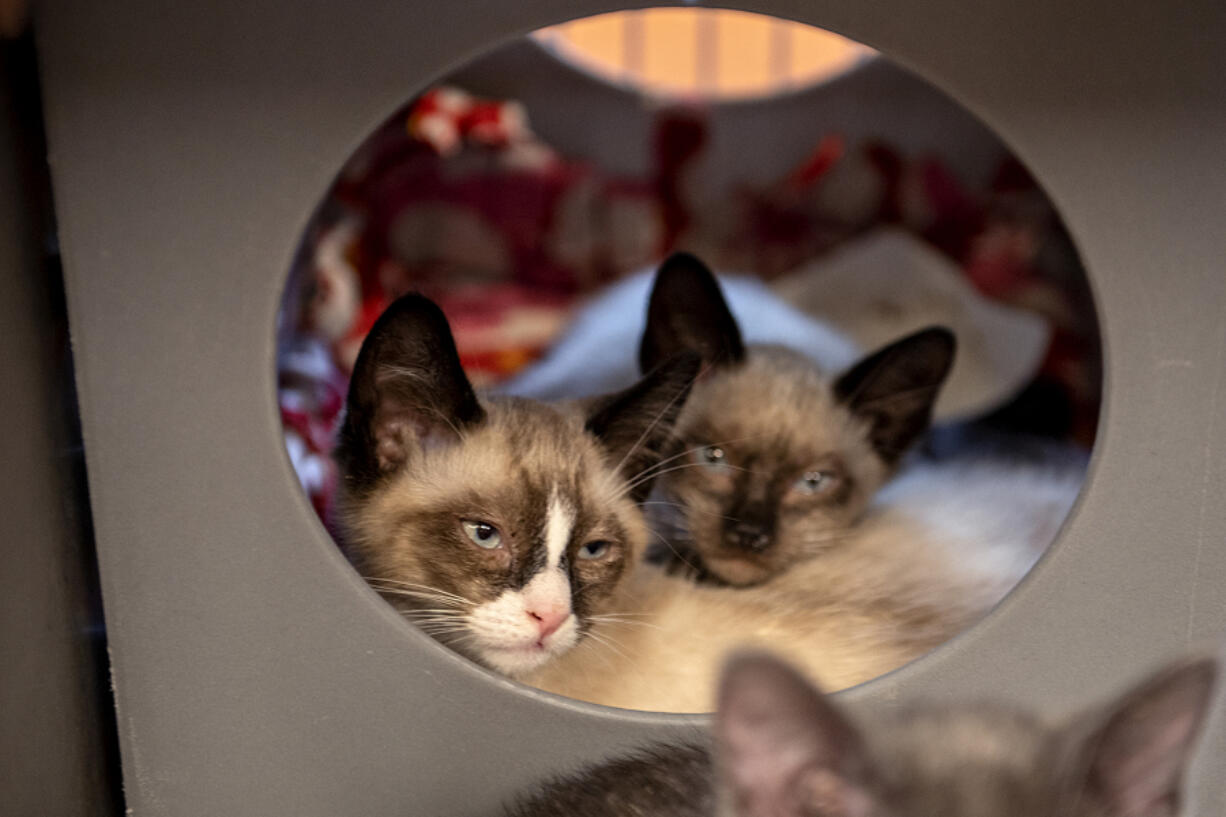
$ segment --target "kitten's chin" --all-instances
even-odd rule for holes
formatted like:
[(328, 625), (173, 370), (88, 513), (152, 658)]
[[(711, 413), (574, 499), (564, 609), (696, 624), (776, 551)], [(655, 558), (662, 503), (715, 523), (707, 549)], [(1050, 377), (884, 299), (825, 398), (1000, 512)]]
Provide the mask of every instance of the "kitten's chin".
[(541, 668), (550, 661), (567, 651), (569, 647), (559, 649), (534, 644), (524, 647), (484, 648), (480, 651), (479, 660), (488, 667), (513, 678), (522, 678)]
[(578, 642), (578, 627), (571, 621), (543, 641), (530, 641), (520, 644), (507, 646), (483, 644), (475, 647), (473, 657), (484, 665), (513, 678), (523, 678), (570, 650)]

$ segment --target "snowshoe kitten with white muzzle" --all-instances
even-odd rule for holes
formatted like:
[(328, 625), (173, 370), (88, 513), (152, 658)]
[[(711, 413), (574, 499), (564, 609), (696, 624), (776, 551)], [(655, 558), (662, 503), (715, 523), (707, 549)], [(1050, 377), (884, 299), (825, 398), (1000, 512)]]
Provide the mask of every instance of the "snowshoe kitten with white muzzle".
[(355, 363), (336, 455), (343, 476), (338, 505), (346, 553), (369, 583), (424, 631), (481, 664), (513, 676), (528, 673), (574, 646), (616, 595), (624, 576), (642, 556), (648, 534), (637, 502), (643, 499), (699, 365), (696, 355), (682, 355), (664, 363), (637, 384), (618, 394), (564, 407), (511, 397), (477, 397), (463, 372), (446, 318), (434, 303), (419, 295), (406, 295), (391, 305), (373, 326)]
[(1183, 777), (1212, 701), (1219, 663), (1213, 658), (1196, 658), (1175, 662), (1122, 695), (1062, 723), (1051, 723), (1011, 706), (992, 703), (930, 704), (896, 708), (855, 719), (784, 663), (764, 653), (743, 653), (731, 660), (723, 674), (714, 726), (714, 752), (699, 744), (658, 744), (639, 753), (557, 780), (511, 807), (510, 817), (942, 817), (1177, 817), (1183, 810)]
[(668, 542), (651, 546), (650, 558), (701, 579), (734, 585), (755, 585), (838, 543), (844, 532), (862, 513), (910, 446), (929, 426), (932, 408), (953, 361), (956, 340), (951, 332), (937, 326), (909, 335), (864, 358), (835, 379), (827, 378), (804, 356), (778, 346), (743, 346), (738, 326), (711, 271), (695, 257), (681, 252), (666, 260), (656, 274), (640, 349), (640, 368), (648, 371), (684, 349), (700, 353), (709, 367), (698, 380), (677, 423), (673, 466), (663, 469), (648, 511), (652, 525)]

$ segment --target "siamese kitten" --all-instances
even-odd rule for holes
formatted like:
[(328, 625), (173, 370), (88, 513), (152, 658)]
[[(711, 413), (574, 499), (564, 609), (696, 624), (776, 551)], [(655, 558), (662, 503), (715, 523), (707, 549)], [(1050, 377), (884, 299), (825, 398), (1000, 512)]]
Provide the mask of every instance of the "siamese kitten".
[(670, 361), (624, 392), (578, 405), (555, 407), (519, 398), (478, 398), (463, 372), (446, 319), (436, 305), (420, 295), (408, 295), (393, 303), (374, 325), (356, 360), (336, 456), (343, 476), (338, 506), (346, 553), (372, 586), (429, 634), (477, 662), (512, 676), (525, 674), (580, 642), (642, 555), (648, 534), (636, 503), (648, 493), (650, 469), (657, 464), (699, 364), (692, 354)]
[(1218, 671), (1216, 659), (1196, 658), (1173, 663), (1127, 692), (1063, 722), (1050, 723), (1013, 707), (992, 704), (918, 705), (880, 712), (871, 718), (853, 718), (790, 667), (765, 653), (742, 653), (731, 659), (722, 676), (711, 753), (705, 746), (659, 744), (640, 753), (553, 782), (509, 809), (509, 817), (950, 817), (1175, 817), (1182, 812), (1183, 778), (1211, 704)]
[(593, 625), (593, 637), (526, 677), (525, 681), (549, 691), (596, 703), (632, 709), (674, 712), (706, 712), (714, 708), (716, 669), (728, 651), (746, 645), (769, 649), (798, 664), (827, 690), (836, 691), (877, 677), (920, 657), (978, 622), (1031, 570), (1068, 514), (1080, 483), (1080, 474), (1036, 466), (1001, 471), (995, 464), (967, 462), (911, 468), (883, 491), (883, 498), (848, 533), (838, 546), (751, 587), (699, 584), (644, 564), (627, 579), (607, 609), (615, 613)]
[[(721, 321), (726, 331), (688, 335), (701, 340), (674, 345), (671, 340), (702, 324), (688, 310), (668, 308), (644, 341), (644, 362), (673, 345), (696, 349), (715, 365), (698, 381), (676, 425), (685, 456), (702, 460), (681, 465), (663, 459), (651, 510), (673, 546), (685, 548), (673, 560), (695, 560), (722, 582), (706, 582), (684, 589), (685, 578), (645, 567), (634, 574), (615, 603), (620, 616), (601, 623), (593, 640), (528, 677), (529, 682), (556, 693), (613, 706), (671, 712), (709, 711), (714, 703), (714, 671), (726, 651), (748, 643), (788, 656), (831, 691), (862, 683), (912, 661), (978, 622), (1031, 570), (1070, 511), (1082, 481), (1080, 467), (967, 460), (913, 464), (878, 492), (905, 445), (926, 427), (929, 407), (949, 363), (952, 346), (942, 332), (924, 333), (878, 352), (829, 385), (807, 364), (793, 368), (772, 350), (744, 352), (740, 363), (724, 364), (739, 349), (731, 319)], [(718, 302), (718, 287), (701, 266), (684, 256), (667, 264), (656, 292), (689, 292), (690, 304)], [(743, 524), (756, 517), (760, 522), (747, 541)], [(795, 484), (811, 480), (804, 469), (816, 469), (817, 486)]]
[(837, 545), (897, 467), (902, 456), (929, 426), (933, 405), (954, 361), (954, 334), (938, 326), (912, 334), (864, 358), (837, 377), (828, 378), (806, 357), (780, 346), (746, 346), (714, 275), (695, 257), (679, 252), (665, 261), (656, 274), (640, 349), (640, 368), (650, 370), (684, 349), (700, 353), (709, 367), (699, 378), (676, 425), (676, 445), (647, 506), (650, 522), (663, 541), (653, 544), (649, 558), (702, 579), (741, 586), (759, 583)]

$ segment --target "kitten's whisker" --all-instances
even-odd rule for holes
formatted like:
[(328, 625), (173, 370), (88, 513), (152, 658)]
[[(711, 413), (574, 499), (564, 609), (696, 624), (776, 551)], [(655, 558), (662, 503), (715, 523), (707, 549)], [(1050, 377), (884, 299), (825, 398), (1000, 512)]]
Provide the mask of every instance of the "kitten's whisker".
[(652, 505), (669, 505), (684, 510), (692, 510), (710, 516), (714, 516), (728, 521), (737, 522), (743, 522), (738, 518), (729, 516), (713, 511), (686, 505), (678, 502), (665, 500), (651, 500), (639, 503), (641, 506)]
[(374, 585), (389, 586), (393, 589), (399, 589), (407, 591), (426, 593), (435, 596), (448, 598), (471, 604), (469, 599), (436, 587), (408, 582), (373, 578), (367, 578), (368, 583)]
[(456, 594), (450, 592), (434, 586), (404, 580), (393, 577), (381, 576), (368, 576), (364, 575), (361, 577), (369, 582), (378, 582), (406, 587), (425, 589), (444, 594), (456, 596)]
[(444, 634), (446, 640), (442, 642), (453, 649), (459, 647), (470, 648), (479, 653), (480, 649), (480, 642), (470, 633), (462, 633), (458, 635)]
[(637, 621), (610, 616), (591, 616), (590, 621), (602, 622), (608, 624), (634, 626), (649, 628), (659, 630), (665, 629), (658, 625), (649, 622)]
[(397, 596), (449, 605), (454, 609), (459, 610), (470, 605), (444, 597), (439, 596), (421, 591), (416, 591), (388, 588), (381, 588), (375, 587), (374, 590), (381, 595)]
[(458, 595), (430, 585), (407, 581), (391, 576), (378, 576), (362, 575), (361, 578), (370, 581), (377, 581), (409, 587), (413, 587), (427, 589), (451, 595)]
[(648, 532), (656, 537), (672, 552), (674, 556), (684, 564), (691, 570), (697, 573), (701, 572), (701, 568), (689, 561), (683, 553), (676, 548), (670, 540), (652, 529), (648, 528)]
[(406, 617), (418, 622), (462, 622), (466, 619), (460, 616), (431, 614), (419, 615), (414, 611), (407, 611), (402, 614)]
[(411, 594), (433, 598), (445, 599), (451, 601), (462, 602), (464, 600), (433, 590), (404, 587), (380, 583), (381, 582), (368, 582), (372, 587), (380, 591), (401, 593), (406, 594)]
[(423, 629), (441, 630), (467, 630), (467, 625), (465, 622), (453, 620), (417, 619), (409, 616), (405, 616), (406, 620)]
[(597, 643), (609, 649), (623, 659), (629, 661), (629, 657), (626, 653), (613, 643), (612, 639), (607, 633), (603, 634), (598, 634), (593, 630), (589, 630), (587, 635)]
[(666, 403), (632, 446), (626, 452), (611, 473), (618, 474), (629, 459), (642, 445), (650, 434), (678, 400), (683, 400), (688, 394), (693, 385), (709, 366), (702, 368)]
[(453, 634), (466, 632), (465, 628), (451, 628), (414, 623), (420, 630), (430, 636), (448, 636)]
[(453, 628), (449, 628), (433, 627), (421, 625), (417, 625), (421, 631), (428, 635), (433, 637), (448, 636), (454, 636), (458, 639), (467, 631)]
[(402, 613), (407, 618), (411, 618), (416, 621), (442, 621), (457, 622), (466, 620), (466, 616), (448, 614), (430, 613), (420, 613), (410, 610)]
[(655, 471), (671, 462), (710, 446), (703, 445), (681, 451), (681, 452), (662, 459), (645, 468), (641, 471), (628, 477), (628, 481), (638, 479), (650, 475)]
[[(641, 477), (629, 483), (628, 484), (622, 494), (627, 493), (635, 487), (645, 482), (671, 472), (689, 468), (702, 467), (706, 466), (701, 463), (683, 463), (685, 464), (675, 465), (658, 472)], [(742, 471), (747, 469), (738, 469)]]
[[(389, 578), (364, 576), (362, 577), (377, 590), (384, 590), (390, 592), (398, 591), (406, 594), (413, 593), (434, 597), (441, 600), (446, 599), (472, 606), (474, 602), (460, 595), (431, 586)], [(383, 587), (383, 585), (391, 585), (391, 587)]]
[[(671, 471), (689, 467), (706, 467), (707, 463), (686, 463), (668, 468), (663, 468), (667, 463), (686, 455), (713, 446), (721, 446), (762, 436), (767, 432), (761, 432), (720, 442), (709, 443), (689, 449), (658, 462), (640, 472), (628, 480), (628, 484), (619, 495), (623, 495), (645, 481), (651, 480)], [(745, 468), (724, 463), (721, 467), (752, 473), (758, 473)]]
[(644, 618), (653, 616), (649, 613), (639, 613), (626, 611), (624, 612), (610, 612), (599, 614), (599, 617), (644, 617)]
[(607, 641), (614, 652), (627, 661), (631, 660), (629, 655), (625, 652), (624, 643), (606, 631), (601, 634)]
[(673, 461), (712, 446), (724, 446), (762, 436), (768, 432), (760, 432), (753, 434), (727, 440), (707, 443), (687, 449), (656, 462), (634, 475), (629, 476), (627, 481), (631, 481), (646, 477), (658, 469)]
[(699, 463), (682, 463), (684, 464), (675, 465), (652, 474), (641, 477), (629, 483), (626, 490), (631, 490), (635, 487), (644, 482), (649, 481), (668, 473), (689, 468), (693, 468), (704, 467)]
[[(594, 657), (599, 658), (606, 668), (611, 671), (617, 670), (610, 659), (604, 654), (603, 649), (607, 648), (607, 644), (601, 640), (599, 636), (590, 629), (585, 632), (589, 645), (595, 645), (587, 647), (587, 652)], [(592, 667), (588, 665), (586, 674), (590, 677)]]

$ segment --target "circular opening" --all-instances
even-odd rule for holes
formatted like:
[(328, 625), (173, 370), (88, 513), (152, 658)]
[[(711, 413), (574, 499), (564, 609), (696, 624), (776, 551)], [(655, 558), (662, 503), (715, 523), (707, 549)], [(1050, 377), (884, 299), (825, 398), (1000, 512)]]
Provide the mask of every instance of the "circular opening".
[[(747, 640), (787, 653), (831, 691), (867, 680), (909, 662), (974, 624), (1001, 600), (1050, 545), (1077, 495), (1095, 433), (1100, 391), (1099, 337), (1085, 273), (1055, 207), (1001, 140), (935, 88), (881, 57), (828, 80), (721, 104), (734, 91), (708, 83), (661, 95), (595, 80), (553, 56), (559, 29), (547, 29), (484, 54), (397, 109), (346, 162), (306, 228), (280, 314), (279, 399), (291, 461), (316, 510), (363, 577), (417, 626), (477, 662), (544, 689), (597, 703), (657, 711), (706, 711), (722, 653)], [(684, 46), (648, 38), (647, 53)]]

